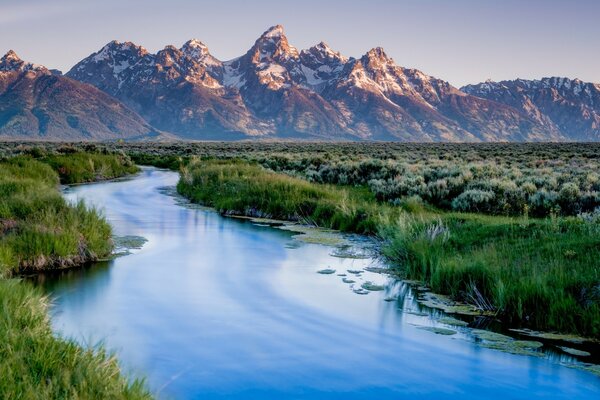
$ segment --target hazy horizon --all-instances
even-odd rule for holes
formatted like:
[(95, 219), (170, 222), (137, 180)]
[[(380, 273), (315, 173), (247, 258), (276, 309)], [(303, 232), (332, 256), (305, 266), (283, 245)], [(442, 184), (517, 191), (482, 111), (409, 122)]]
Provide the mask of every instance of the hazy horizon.
[(155, 0), (105, 1), (101, 3), (90, 1), (57, 0), (50, 3), (37, 0), (9, 0), (0, 5), (0, 51), (2, 55), (12, 48), (22, 59), (65, 71), (112, 40), (131, 41), (153, 52), (171, 44), (179, 47), (188, 39), (197, 38), (206, 44), (214, 56), (224, 61), (244, 54), (268, 27), (278, 24), (284, 25), (290, 43), (301, 50), (323, 41), (346, 56), (359, 57), (373, 47), (382, 46), (398, 65), (418, 69), (459, 86), (491, 79), (496, 81), (515, 78), (536, 79), (548, 76), (562, 76), (600, 83), (600, 54), (596, 51), (600, 28), (596, 21), (600, 11), (600, 1), (580, 0), (571, 2), (534, 0), (524, 4), (515, 0), (499, 3), (488, 1), (460, 0), (450, 2), (438, 0), (388, 2), (383, 0), (372, 0), (367, 4), (352, 1), (336, 2), (266, 0), (260, 4), (231, 0), (224, 4), (175, 0), (168, 4)]

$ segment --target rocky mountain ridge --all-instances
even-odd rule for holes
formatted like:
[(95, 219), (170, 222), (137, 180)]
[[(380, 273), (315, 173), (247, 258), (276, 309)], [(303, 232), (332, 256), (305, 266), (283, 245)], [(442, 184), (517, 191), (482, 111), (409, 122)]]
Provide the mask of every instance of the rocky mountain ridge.
[[(600, 140), (600, 85), (562, 78), (551, 78), (534, 81), (489, 82), (458, 88), (418, 70), (399, 66), (378, 46), (359, 58), (346, 57), (322, 42), (301, 51), (289, 43), (282, 26), (276, 25), (265, 31), (245, 54), (232, 60), (222, 61), (213, 56), (206, 45), (198, 39), (189, 40), (179, 48), (170, 45), (153, 54), (135, 43), (112, 41), (78, 63), (64, 76), (19, 59), (12, 51), (0, 60), (0, 74), (54, 76), (61, 82), (76, 82), (88, 89), (90, 84), (106, 94), (105, 100), (121, 106), (119, 120), (123, 122), (123, 136), (139, 136), (143, 131), (170, 132), (178, 138), (196, 140), (229, 140), (263, 138), (321, 140), (384, 140), (428, 142), (437, 141), (537, 141)], [(81, 132), (84, 138), (112, 138), (115, 134), (114, 123), (108, 135), (103, 129)], [(66, 120), (70, 109), (63, 107), (62, 111)], [(26, 124), (20, 132), (25, 132), (34, 125)], [(0, 128), (0, 135), (7, 130), (5, 122)], [(77, 128), (71, 127), (69, 135), (76, 135)], [(0, 113), (0, 123), (8, 118)]]

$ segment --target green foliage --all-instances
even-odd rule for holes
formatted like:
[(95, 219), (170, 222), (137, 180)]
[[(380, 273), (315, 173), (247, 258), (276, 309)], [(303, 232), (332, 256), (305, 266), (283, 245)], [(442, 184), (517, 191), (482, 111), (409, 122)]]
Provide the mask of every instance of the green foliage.
[(119, 399), (146, 399), (151, 397), (140, 380), (130, 382), (121, 375), (116, 359), (102, 350), (85, 350), (72, 341), (58, 339), (53, 335), (47, 316), (47, 303), (41, 293), (28, 284), (14, 280), (0, 280), (0, 377), (0, 399), (98, 399), (102, 398)]
[(239, 161), (235, 162), (207, 161), (193, 160), (190, 164), (182, 169), (182, 177), (177, 187), (178, 191), (195, 202), (214, 207), (222, 213), (300, 221), (338, 230), (365, 233), (374, 233), (383, 208), (365, 199), (365, 194), (359, 190), (312, 184), (304, 180), (269, 171), (258, 165)]
[[(151, 398), (142, 382), (138, 380), (130, 382), (121, 374), (116, 360), (101, 348), (85, 350), (72, 341), (60, 339), (53, 335), (47, 316), (47, 303), (41, 293), (26, 283), (9, 278), (19, 272), (31, 272), (43, 269), (73, 267), (109, 254), (112, 248), (110, 227), (96, 210), (87, 208), (82, 202), (72, 205), (66, 202), (58, 191), (59, 177), (51, 166), (28, 156), (18, 156), (0, 162), (0, 399), (95, 399), (99, 398), (132, 399)], [(68, 166), (62, 176), (67, 183), (92, 176), (107, 177), (111, 174), (129, 172), (131, 167), (116, 168), (119, 159), (108, 155), (84, 155), (76, 152), (70, 156), (48, 157), (47, 151), (38, 150), (31, 152), (55, 167)]]
[(69, 184), (111, 179), (137, 172), (139, 169), (128, 156), (120, 154), (109, 154), (87, 153), (79, 152), (67, 155), (49, 155), (40, 159), (50, 165), (53, 169), (57, 171), (62, 183)]
[(110, 227), (95, 210), (86, 208), (82, 202), (74, 206), (67, 204), (57, 189), (58, 177), (48, 164), (25, 157), (16, 157), (0, 163), (0, 248), (1, 260), (5, 259), (11, 262), (0, 262), (5, 275), (20, 271), (69, 266), (107, 255), (110, 251)]
[(511, 326), (523, 326), (536, 329), (547, 329), (600, 337), (600, 262), (598, 258), (600, 245), (600, 225), (576, 219), (545, 220), (526, 220), (519, 218), (488, 217), (469, 214), (442, 214), (436, 217), (416, 218), (406, 214), (393, 224), (382, 226), (380, 234), (385, 241), (383, 249), (386, 256), (395, 263), (406, 276), (426, 282), (434, 291), (449, 294), (458, 299), (473, 303), (480, 293), (500, 314), (503, 320)]

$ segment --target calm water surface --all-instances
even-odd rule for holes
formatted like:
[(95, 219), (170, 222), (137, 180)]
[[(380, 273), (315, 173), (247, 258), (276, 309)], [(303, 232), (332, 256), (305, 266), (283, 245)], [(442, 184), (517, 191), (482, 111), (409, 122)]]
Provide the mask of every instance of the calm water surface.
[(101, 341), (116, 352), (126, 372), (145, 377), (154, 392), (165, 398), (324, 399), (388, 399), (411, 398), (480, 399), (484, 398), (527, 399), (534, 397), (573, 399), (598, 399), (600, 379), (586, 372), (560, 366), (555, 360), (512, 355), (476, 346), (464, 332), (448, 337), (417, 329), (427, 318), (402, 311), (414, 303), (409, 293), (398, 301), (383, 301), (406, 288), (378, 274), (366, 272), (354, 280), (387, 283), (387, 291), (358, 295), (336, 274), (323, 276), (315, 271), (330, 267), (340, 273), (378, 264), (374, 260), (335, 258), (331, 247), (297, 242), (289, 232), (226, 218), (209, 211), (184, 207), (160, 188), (176, 185), (177, 173), (145, 168), (142, 174), (131, 180), (73, 187), (67, 194), (68, 199), (82, 199), (104, 210), (117, 235), (139, 235), (149, 239), (143, 248), (130, 255), (86, 269), (43, 279), (43, 285), (53, 297), (52, 321), (55, 331), (91, 346)]

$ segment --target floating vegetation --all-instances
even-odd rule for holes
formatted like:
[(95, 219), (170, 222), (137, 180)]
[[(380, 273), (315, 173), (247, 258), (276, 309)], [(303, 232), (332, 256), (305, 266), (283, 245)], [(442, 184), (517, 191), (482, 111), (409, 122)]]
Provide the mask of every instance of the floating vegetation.
[(376, 273), (381, 274), (390, 274), (391, 272), (391, 270), (387, 268), (375, 267), (365, 267), (364, 270), (368, 272)]
[(592, 342), (598, 343), (598, 339), (586, 338), (576, 335), (568, 334), (564, 334), (544, 332), (535, 331), (527, 329), (510, 329), (510, 331), (531, 337), (536, 338), (555, 341), (563, 341), (572, 343), (577, 344), (582, 344), (586, 342)]
[(482, 341), (481, 346), (487, 348), (501, 351), (513, 354), (539, 357), (544, 356), (542, 352), (538, 351), (543, 345), (541, 342), (535, 341), (516, 340), (509, 336), (490, 331), (475, 329), (470, 332), (477, 338)]
[(366, 295), (370, 293), (369, 291), (362, 288), (357, 288), (359, 289), (355, 289), (352, 291), (356, 294), (362, 295)]
[(434, 333), (436, 334), (449, 336), (457, 334), (457, 332), (453, 330), (444, 328), (437, 327), (419, 326), (421, 327), (417, 327), (417, 329), (423, 330)]
[(363, 249), (351, 246), (341, 246), (343, 247), (336, 248), (330, 255), (334, 257), (352, 259), (368, 259), (372, 257)]
[(348, 274), (341, 273), (339, 274), (337, 274), (337, 276), (342, 277), (346, 277), (347, 275)]
[(354, 284), (355, 282), (354, 280), (345, 278), (341, 280), (343, 281), (343, 282), (347, 284)]
[(398, 300), (398, 298), (396, 297), (388, 297), (384, 298), (384, 301), (389, 302), (393, 302)]
[(370, 291), (382, 291), (386, 288), (384, 286), (375, 284), (369, 281), (367, 282), (366, 282), (361, 285), (362, 289), (364, 289)]
[(412, 310), (402, 310), (403, 313), (416, 316), (423, 317), (427, 317), (431, 314), (425, 312), (421, 312)]
[(317, 273), (325, 275), (330, 275), (335, 273), (337, 271), (333, 269), (323, 269), (318, 271), (317, 272)]
[(313, 227), (304, 225), (294, 224), (284, 224), (276, 227), (280, 229), (298, 233), (292, 237), (296, 240), (306, 243), (313, 244), (317, 244), (329, 246), (343, 246), (347, 245), (346, 239), (338, 231)]
[(430, 308), (438, 309), (450, 314), (456, 314), (472, 316), (481, 315), (488, 315), (493, 316), (495, 313), (482, 311), (471, 305), (466, 304), (453, 301), (449, 297), (429, 292), (420, 293), (420, 296), (417, 300), (419, 303)]
[(584, 363), (582, 364), (576, 363), (578, 364), (562, 364), (565, 365), (565, 366), (589, 372), (599, 377), (600, 377), (600, 365)]
[(561, 346), (558, 347), (564, 352), (571, 355), (581, 357), (587, 357), (591, 356), (591, 353), (584, 351), (572, 348)]
[(365, 271), (361, 270), (347, 270), (348, 273), (355, 275), (359, 275), (363, 273)]
[(479, 339), (482, 340), (496, 342), (506, 342), (515, 340), (512, 337), (494, 332), (486, 330), (474, 329), (470, 332)]
[(112, 255), (114, 257), (118, 257), (127, 255), (131, 254), (131, 250), (137, 249), (141, 249), (147, 241), (147, 239), (140, 236), (129, 235), (127, 236), (113, 236), (112, 241), (113, 239), (114, 249)]
[(460, 326), (468, 326), (467, 322), (450, 317), (444, 317), (437, 320), (439, 322), (447, 325)]

